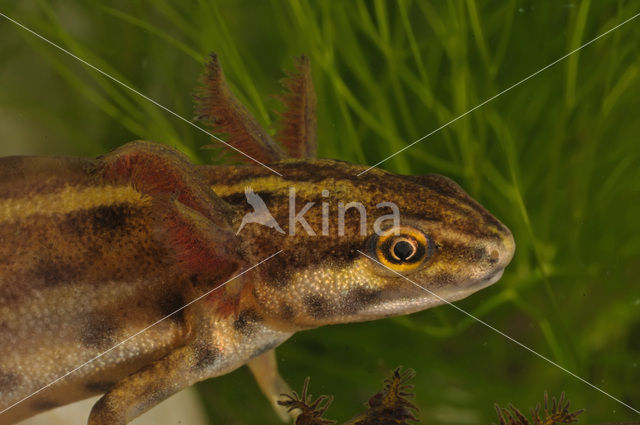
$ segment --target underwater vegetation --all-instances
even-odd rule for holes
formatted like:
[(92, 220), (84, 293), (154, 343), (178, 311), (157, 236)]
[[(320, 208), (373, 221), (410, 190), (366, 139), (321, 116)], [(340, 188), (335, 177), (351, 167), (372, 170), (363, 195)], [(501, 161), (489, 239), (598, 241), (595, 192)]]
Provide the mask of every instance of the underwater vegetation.
[[(366, 404), (367, 410), (363, 413), (344, 423), (344, 425), (408, 425), (420, 422), (416, 416), (418, 408), (407, 399), (415, 397), (412, 392), (413, 386), (407, 382), (415, 377), (415, 371), (411, 369), (403, 371), (398, 366), (384, 382), (383, 390), (371, 396)], [(301, 412), (295, 421), (295, 425), (325, 425), (337, 423), (336, 421), (327, 419), (323, 417), (333, 401), (333, 397), (322, 395), (314, 400), (308, 393), (310, 377), (306, 377), (300, 396), (294, 391), (290, 394), (283, 394), (284, 400), (277, 402), (291, 411), (297, 410)]]
[[(210, 50), (223, 57), (230, 85), (264, 127), (270, 128), (276, 117), (268, 112), (279, 102), (266, 94), (280, 92), (277, 80), (301, 53), (309, 56), (318, 102), (319, 156), (372, 165), (436, 129), (443, 128), (379, 167), (403, 174), (439, 173), (450, 177), (504, 222), (514, 233), (518, 251), (500, 282), (456, 304), (635, 408), (640, 405), (640, 152), (638, 148), (640, 97), (640, 20), (628, 23), (455, 122), (448, 123), (493, 96), (640, 12), (639, 0), (581, 1), (486, 0), (416, 1), (242, 1), (114, 0), (103, 2), (40, 0), (0, 1), (0, 10), (190, 120), (195, 115), (191, 97)], [(528, 406), (546, 390), (555, 395), (565, 390), (575, 405), (588, 407), (578, 419), (586, 424), (637, 421), (639, 415), (450, 308), (445, 306), (409, 316), (367, 323), (328, 327), (298, 334), (278, 349), (280, 371), (289, 382), (301, 382), (310, 375), (318, 392), (335, 394), (330, 416), (351, 418), (356, 407), (379, 388), (379, 376), (399, 364), (413, 364), (421, 373), (413, 379), (422, 421), (431, 425), (485, 425), (497, 419), (487, 406), (510, 399), (516, 406)], [(136, 138), (173, 145), (200, 163), (209, 163), (217, 153), (201, 149), (211, 138), (7, 22), (0, 22), (0, 154), (47, 154), (100, 155)], [(245, 368), (197, 386), (212, 423), (276, 425), (280, 423)]]
[[(419, 409), (407, 399), (414, 398), (413, 385), (407, 383), (417, 375), (413, 369), (403, 370), (400, 366), (390, 373), (389, 377), (385, 379), (383, 390), (371, 396), (366, 404), (367, 410), (348, 421), (342, 425), (408, 425), (420, 423), (418, 416)], [(570, 410), (571, 404), (563, 391), (558, 398), (549, 399), (548, 392), (544, 392), (543, 402), (530, 409), (530, 419), (511, 403), (505, 408), (495, 404), (499, 425), (553, 425), (577, 423), (580, 416), (586, 409)], [(294, 391), (290, 394), (283, 394), (284, 401), (279, 401), (280, 405), (287, 407), (289, 411), (297, 410), (299, 414), (295, 421), (295, 425), (328, 425), (337, 423), (337, 421), (323, 418), (333, 401), (333, 396), (321, 395), (315, 399), (308, 393), (310, 377), (306, 377), (300, 396)], [(640, 422), (629, 422), (627, 423), (611, 423), (599, 425), (634, 425)]]

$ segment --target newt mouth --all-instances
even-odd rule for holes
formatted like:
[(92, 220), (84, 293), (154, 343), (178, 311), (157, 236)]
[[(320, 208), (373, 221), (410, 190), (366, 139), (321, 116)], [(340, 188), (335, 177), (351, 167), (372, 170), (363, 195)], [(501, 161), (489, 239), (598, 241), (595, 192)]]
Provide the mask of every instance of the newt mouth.
[[(406, 314), (446, 303), (451, 303), (460, 300), (497, 282), (503, 276), (504, 268), (500, 268), (492, 271), (477, 279), (472, 279), (453, 288), (441, 290), (429, 290), (428, 286), (424, 286), (412, 281), (413, 284), (430, 296), (422, 297), (413, 295), (402, 300), (401, 307), (398, 306), (398, 299), (392, 299), (382, 300), (369, 309), (366, 309), (360, 312), (361, 317), (354, 320), (367, 320), (366, 317), (380, 317), (380, 311), (385, 311), (388, 313), (384, 317), (394, 316), (400, 314)], [(367, 314), (373, 312), (370, 316)]]
[(489, 273), (477, 281), (470, 285), (470, 286), (478, 289), (482, 289), (486, 287), (491, 285), (496, 282), (503, 276), (504, 268), (497, 270)]
[(477, 282), (480, 284), (492, 284), (496, 282), (496, 281), (500, 279), (504, 271), (504, 268), (497, 270), (490, 273), (489, 273), (482, 278)]
[(470, 281), (461, 288), (455, 291), (451, 296), (446, 298), (450, 301), (456, 301), (460, 299), (464, 298), (473, 293), (481, 290), (495, 283), (502, 277), (505, 268), (499, 268), (501, 269), (494, 270), (486, 274), (478, 279), (474, 279)]

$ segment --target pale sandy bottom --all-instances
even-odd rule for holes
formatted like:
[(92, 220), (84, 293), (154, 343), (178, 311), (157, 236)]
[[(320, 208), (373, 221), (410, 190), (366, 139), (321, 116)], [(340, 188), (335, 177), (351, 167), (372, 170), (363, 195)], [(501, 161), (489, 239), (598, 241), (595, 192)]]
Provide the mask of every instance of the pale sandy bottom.
[[(132, 425), (203, 425), (207, 423), (202, 405), (194, 389), (187, 388), (156, 406), (130, 423)], [(90, 409), (100, 397), (95, 397), (55, 409), (22, 421), (18, 425), (86, 425)]]

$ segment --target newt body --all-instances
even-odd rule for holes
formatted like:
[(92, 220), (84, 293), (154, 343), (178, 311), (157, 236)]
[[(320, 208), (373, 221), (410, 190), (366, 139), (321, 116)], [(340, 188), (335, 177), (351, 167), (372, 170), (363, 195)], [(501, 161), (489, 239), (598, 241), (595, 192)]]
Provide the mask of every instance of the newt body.
[[(199, 100), (199, 117), (227, 135), (229, 143), (281, 173), (281, 177), (261, 165), (196, 166), (174, 149), (147, 142), (132, 142), (101, 158), (8, 157), (0, 161), (0, 410), (13, 406), (0, 416), (0, 423), (8, 424), (59, 405), (105, 392), (93, 409), (88, 424), (124, 424), (182, 388), (248, 364), (261, 387), (273, 404), (289, 389), (277, 372), (274, 349), (297, 331), (327, 324), (369, 320), (414, 312), (442, 304), (441, 300), (392, 271), (453, 302), (497, 281), (514, 253), (514, 242), (509, 230), (447, 177), (438, 176), (399, 176), (376, 169), (357, 177), (364, 167), (338, 161), (311, 159), (315, 152), (314, 98), (307, 60), (301, 60), (287, 84), (286, 110), (276, 145), (228, 90), (215, 56), (209, 66)], [(247, 187), (264, 202), (279, 228), (241, 220), (255, 209), (247, 203)], [(394, 203), (400, 211), (400, 222), (385, 219), (390, 211), (379, 203)], [(24, 399), (73, 369), (69, 375), (31, 397)], [(344, 208), (349, 202), (358, 202), (362, 207)], [(252, 266), (278, 253), (257, 267)]]

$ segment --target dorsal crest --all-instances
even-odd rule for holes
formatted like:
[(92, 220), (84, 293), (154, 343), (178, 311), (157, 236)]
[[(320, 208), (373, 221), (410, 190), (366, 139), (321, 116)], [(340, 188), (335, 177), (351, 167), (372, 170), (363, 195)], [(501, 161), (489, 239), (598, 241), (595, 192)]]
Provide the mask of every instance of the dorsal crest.
[[(284, 105), (284, 110), (278, 113), (276, 142), (236, 97), (230, 89), (226, 81), (217, 56), (212, 53), (201, 80), (201, 85), (195, 94), (196, 118), (206, 124), (214, 134), (223, 137), (226, 142), (255, 160), (265, 163), (271, 163), (288, 158), (310, 158), (316, 155), (316, 98), (312, 83), (309, 59), (303, 55), (296, 60), (296, 71), (288, 73), (282, 83), (286, 93), (277, 97)], [(228, 148), (239, 161), (248, 162), (248, 158), (240, 156), (233, 149)]]

